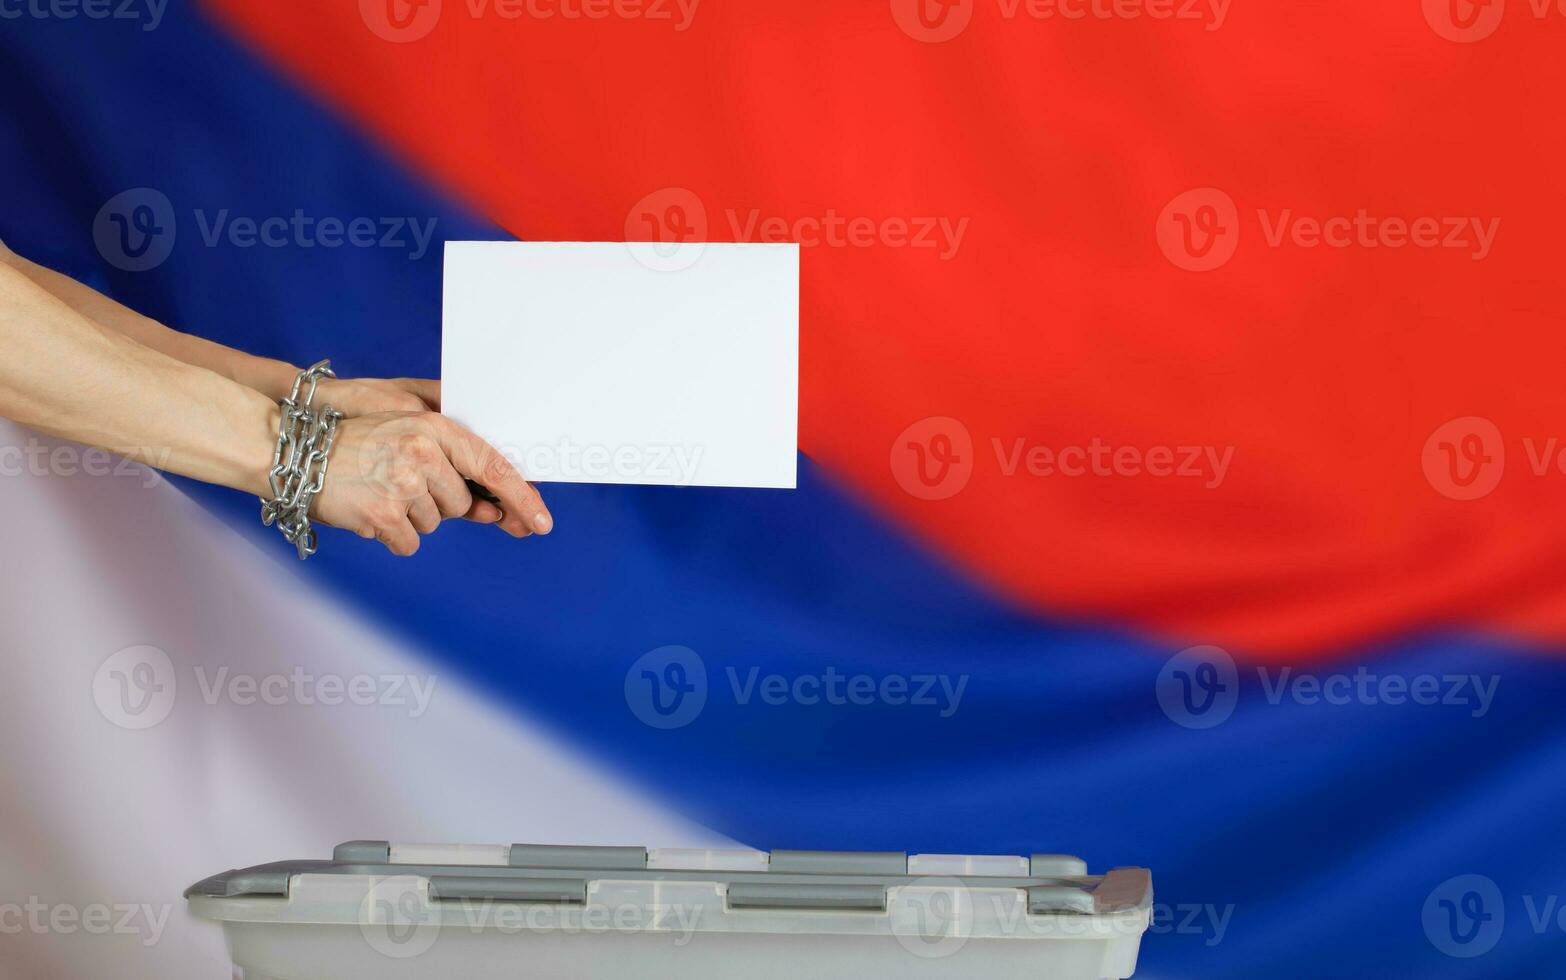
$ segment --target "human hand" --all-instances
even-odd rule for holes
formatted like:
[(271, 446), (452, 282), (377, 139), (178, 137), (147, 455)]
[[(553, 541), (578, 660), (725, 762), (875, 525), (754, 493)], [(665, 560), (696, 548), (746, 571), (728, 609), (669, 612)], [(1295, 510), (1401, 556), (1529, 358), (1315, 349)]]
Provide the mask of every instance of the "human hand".
[[(462, 426), (435, 412), (383, 412), (341, 420), (324, 488), (315, 501), (314, 516), (323, 523), (378, 540), (396, 555), (409, 557), (419, 549), (420, 535), (432, 533), (444, 519), (463, 518), (481, 523), (494, 523), (517, 538), (551, 532), (554, 522), (536, 489), (496, 450)], [(475, 498), (466, 483), (467, 479), (479, 483), (498, 499), (498, 504)]]
[(315, 404), (328, 405), (350, 417), (389, 412), (438, 412), (440, 408), (440, 380), (409, 378), (384, 379), (372, 378), (324, 378), (319, 383), (315, 398)]

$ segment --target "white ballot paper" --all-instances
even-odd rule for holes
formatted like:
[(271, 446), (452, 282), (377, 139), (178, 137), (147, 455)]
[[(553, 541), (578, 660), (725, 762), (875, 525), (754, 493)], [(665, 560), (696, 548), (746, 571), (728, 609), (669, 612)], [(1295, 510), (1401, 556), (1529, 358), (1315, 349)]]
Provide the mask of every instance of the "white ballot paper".
[[(444, 253), (442, 411), (487, 439), (533, 481), (773, 488), (796, 487), (799, 265), (797, 245), (448, 242)], [(686, 250), (677, 262), (668, 261), (672, 249)]]

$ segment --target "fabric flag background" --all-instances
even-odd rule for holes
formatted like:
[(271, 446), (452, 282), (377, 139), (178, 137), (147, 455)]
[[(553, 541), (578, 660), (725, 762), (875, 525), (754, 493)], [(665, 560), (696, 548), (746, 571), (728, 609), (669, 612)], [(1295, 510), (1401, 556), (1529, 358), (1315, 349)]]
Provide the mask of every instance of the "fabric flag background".
[[(458, 0), (67, 6), (0, 2), (0, 239), (180, 329), (301, 364), (327, 355), (347, 375), (439, 375), (440, 243), (484, 239), (802, 242), (800, 489), (794, 493), (549, 485), (557, 533), (518, 544), (482, 527), (445, 527), (407, 562), (337, 532), (302, 566), (244, 496), (126, 468), (12, 426), (0, 437), (4, 772), (0, 787), (0, 967), (16, 977), (216, 977), (227, 970), (217, 932), (185, 918), (180, 889), (224, 867), (325, 853), (344, 838), (1081, 854), (1092, 868), (1150, 866), (1160, 904), (1139, 977), (1548, 977), (1566, 956), (1566, 855), (1557, 830), (1566, 800), (1566, 535), (1561, 257), (1565, 12), (1536, 2), (1016, 4), (1003, 0), (781, 4)], [(104, 934), (49, 912), (101, 906), (134, 913)], [(362, 677), (374, 703), (325, 703)], [(868, 678), (872, 698), (824, 696), (851, 678)], [(644, 668), (687, 687), (644, 685)]]

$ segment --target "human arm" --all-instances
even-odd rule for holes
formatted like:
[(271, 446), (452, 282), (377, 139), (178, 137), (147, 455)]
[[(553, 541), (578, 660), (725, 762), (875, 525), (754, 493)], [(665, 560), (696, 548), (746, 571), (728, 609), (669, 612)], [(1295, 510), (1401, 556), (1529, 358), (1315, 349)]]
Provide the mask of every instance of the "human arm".
[[(281, 410), (266, 394), (211, 369), (182, 361), (90, 319), (9, 263), (0, 265), (0, 415), (47, 433), (113, 451), (163, 470), (269, 497), (268, 476)], [(381, 412), (343, 420), (326, 487), (316, 499), (315, 515), (322, 521), (383, 542), (397, 554), (411, 554), (418, 549), (418, 534), (433, 531), (443, 518), (461, 517), (496, 523), (515, 536), (549, 532), (553, 521), (538, 494), (499, 453), (468, 431), (434, 412)], [(499, 506), (474, 500), (463, 479), (479, 481), (500, 500)]]
[[(281, 360), (257, 356), (196, 336), (177, 331), (126, 306), (72, 278), (21, 256), (0, 244), (0, 263), (11, 267), (82, 316), (101, 327), (120, 334), (179, 361), (198, 366), (260, 392), (276, 403), (288, 395), (300, 368)], [(388, 411), (438, 411), (440, 407), (440, 386), (437, 380), (410, 378), (378, 379), (338, 378), (323, 380), (320, 391), (321, 398), (349, 416)]]

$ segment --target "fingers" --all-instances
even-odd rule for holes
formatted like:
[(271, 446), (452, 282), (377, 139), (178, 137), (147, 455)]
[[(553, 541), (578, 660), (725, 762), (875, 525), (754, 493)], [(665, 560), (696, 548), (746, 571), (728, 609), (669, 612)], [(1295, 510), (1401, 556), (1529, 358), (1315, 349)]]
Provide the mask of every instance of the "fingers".
[(464, 519), (477, 523), (488, 524), (500, 523), (505, 517), (503, 510), (497, 505), (485, 500), (476, 499), (468, 512), (464, 515)]
[(436, 436), (447, 457), (460, 474), (481, 484), (499, 500), (499, 507), (505, 514), (499, 525), (514, 536), (520, 537), (530, 532), (547, 534), (553, 529), (553, 519), (538, 493), (502, 455), (478, 437), (461, 426), (441, 416), (434, 416)]
[(464, 479), (464, 484), (473, 501), (472, 506), (464, 517), (468, 520), (481, 523), (497, 523), (504, 519), (504, 513), (499, 504), (499, 500), (481, 485), (471, 480)]
[(434, 533), (445, 519), (461, 517), (475, 522), (496, 524), (517, 538), (552, 531), (553, 519), (538, 493), (499, 452), (464, 427), (436, 413), (403, 414), (386, 413), (377, 417), (353, 418), (346, 422), (344, 446), (361, 457), (359, 473), (345, 471), (322, 498), (323, 522), (352, 529), (361, 536), (378, 540), (395, 555), (411, 556), (420, 549), (420, 535)]
[(409, 557), (418, 551), (420, 540), (419, 535), (410, 521), (405, 517), (399, 520), (388, 520), (375, 526), (374, 537), (396, 556)]
[(504, 517), (504, 511), (496, 500), (486, 499), (489, 492), (476, 483), (464, 479), (444, 458), (436, 473), (430, 475), (429, 482), (430, 495), (434, 500), (443, 519), (460, 518), (478, 523), (489, 524), (499, 523)]
[(465, 481), (443, 455), (431, 467), (427, 477), (428, 491), (443, 518), (457, 518), (466, 516), (473, 506), (474, 498)]
[(429, 534), (438, 529), (442, 519), (441, 511), (436, 502), (430, 495), (424, 495), (413, 500), (408, 508), (408, 520), (416, 531), (421, 534)]
[(411, 378), (398, 379), (395, 383), (417, 396), (428, 406), (430, 410), (439, 412), (441, 404), (441, 384), (439, 380)]

